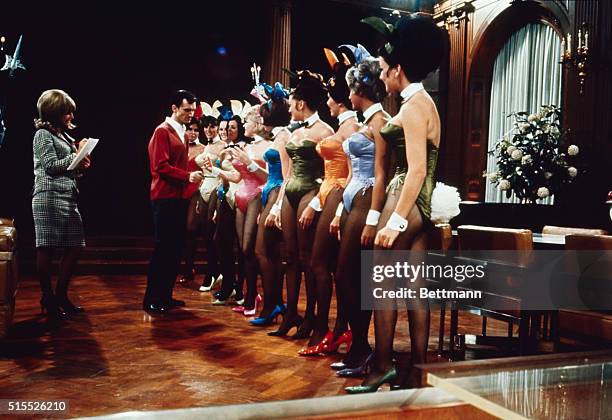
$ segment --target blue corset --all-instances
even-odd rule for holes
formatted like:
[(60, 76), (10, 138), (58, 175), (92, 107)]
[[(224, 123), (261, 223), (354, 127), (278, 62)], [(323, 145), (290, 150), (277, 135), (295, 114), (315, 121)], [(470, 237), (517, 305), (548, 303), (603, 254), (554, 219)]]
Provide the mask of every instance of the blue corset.
[(350, 159), (352, 168), (352, 174), (350, 182), (345, 188), (343, 195), (343, 204), (347, 212), (350, 212), (354, 197), (360, 190), (363, 193), (374, 184), (375, 154), (375, 143), (362, 133), (358, 132), (353, 134), (343, 142), (343, 150)]
[(279, 151), (271, 147), (266, 150), (263, 156), (264, 160), (267, 162), (268, 168), (268, 178), (266, 183), (263, 188), (262, 195), (262, 206), (266, 205), (270, 191), (282, 185), (283, 179), (280, 155)]

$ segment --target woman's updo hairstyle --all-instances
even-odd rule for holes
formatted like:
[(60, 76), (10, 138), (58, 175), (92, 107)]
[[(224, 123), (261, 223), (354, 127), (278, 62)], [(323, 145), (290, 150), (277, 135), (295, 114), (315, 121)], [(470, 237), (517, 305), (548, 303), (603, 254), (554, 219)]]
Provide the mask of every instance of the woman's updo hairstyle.
[(260, 107), (259, 112), (263, 120), (263, 124), (267, 126), (278, 127), (284, 127), (289, 124), (291, 117), (289, 111), (289, 102), (284, 98), (280, 100), (272, 100), (267, 102)]
[(296, 83), (295, 87), (291, 94), (297, 100), (303, 100), (312, 111), (317, 111), (326, 100), (327, 98), (327, 92), (322, 75), (306, 70), (301, 70), (295, 75)]
[(386, 97), (386, 91), (384, 83), (380, 79), (381, 68), (378, 60), (372, 57), (367, 57), (361, 62), (356, 64), (347, 71), (346, 76), (346, 81), (349, 88), (360, 96), (365, 97), (374, 102), (380, 102)]
[(439, 67), (447, 51), (448, 35), (442, 28), (438, 27), (430, 17), (418, 14), (413, 14), (399, 19), (388, 37), (388, 43), (379, 50), (379, 55), (392, 67), (399, 64), (410, 82), (414, 83), (420, 82)]
[(262, 84), (267, 98), (270, 98), (259, 107), (259, 113), (263, 120), (263, 124), (267, 126), (278, 127), (284, 127), (289, 124), (291, 117), (289, 111), (289, 104), (287, 100), (289, 94), (280, 82), (276, 82), (274, 86), (270, 86), (266, 84)]

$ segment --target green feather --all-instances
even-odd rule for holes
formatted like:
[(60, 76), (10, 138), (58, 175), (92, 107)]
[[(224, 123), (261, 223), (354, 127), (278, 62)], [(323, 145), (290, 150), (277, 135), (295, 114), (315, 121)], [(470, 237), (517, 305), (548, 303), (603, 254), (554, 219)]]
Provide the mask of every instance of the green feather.
[(281, 70), (287, 73), (292, 78), (296, 79), (298, 78), (298, 74), (295, 72), (289, 69), (283, 67)]
[(390, 38), (394, 28), (393, 25), (387, 23), (382, 19), (378, 17), (368, 17), (361, 20), (361, 22), (367, 24), (380, 33), (387, 39)]

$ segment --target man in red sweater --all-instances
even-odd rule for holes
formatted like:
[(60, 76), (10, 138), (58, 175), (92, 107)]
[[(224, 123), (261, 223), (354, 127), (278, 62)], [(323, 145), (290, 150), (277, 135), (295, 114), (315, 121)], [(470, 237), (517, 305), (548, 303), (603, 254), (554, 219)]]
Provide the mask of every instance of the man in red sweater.
[(143, 302), (143, 309), (148, 312), (163, 313), (173, 307), (184, 306), (184, 302), (172, 298), (173, 287), (179, 270), (182, 249), (185, 236), (185, 222), (188, 203), (184, 191), (188, 183), (200, 183), (204, 174), (200, 171), (188, 172), (188, 146), (185, 136), (185, 124), (189, 123), (196, 109), (196, 96), (189, 91), (181, 90), (174, 95), (171, 107), (172, 115), (156, 128), (149, 143), (148, 149), (152, 179), (150, 195), (153, 214), (155, 244), (149, 266), (147, 287)]

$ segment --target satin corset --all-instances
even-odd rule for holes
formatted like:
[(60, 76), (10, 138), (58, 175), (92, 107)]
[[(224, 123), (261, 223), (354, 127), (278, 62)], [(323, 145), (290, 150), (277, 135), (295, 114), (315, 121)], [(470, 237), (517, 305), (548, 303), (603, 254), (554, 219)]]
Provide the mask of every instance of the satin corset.
[(342, 143), (335, 139), (325, 139), (317, 144), (316, 149), (317, 153), (324, 159), (324, 178), (319, 191), (319, 195), (322, 207), (328, 195), (334, 187), (344, 188), (349, 173), (347, 163), (347, 157), (343, 150)]
[[(233, 167), (240, 173), (242, 178), (242, 182), (238, 184), (238, 188), (237, 193), (241, 191), (252, 191), (257, 189), (263, 186), (264, 182), (257, 176), (255, 172), (250, 172), (247, 167), (244, 163), (237, 159), (233, 159), (232, 162)], [(262, 167), (266, 166), (264, 162), (260, 160), (252, 160)]]
[(286, 146), (286, 150), (292, 161), (292, 178), (288, 181), (285, 192), (289, 195), (293, 195), (300, 196), (313, 189), (319, 187), (323, 171), (323, 162), (316, 150), (316, 143), (305, 138), (300, 146), (292, 142), (288, 142)]
[[(245, 164), (241, 161), (237, 159), (233, 159), (232, 164), (236, 170), (242, 175), (242, 181), (239, 185), (235, 193), (235, 199), (237, 207), (245, 214), (249, 203), (249, 202), (255, 198), (262, 190), (264, 182), (257, 176), (255, 172), (250, 172)], [(266, 164), (262, 161), (254, 160), (261, 168)]]
[(212, 172), (204, 167), (204, 159), (206, 158), (210, 159), (211, 163), (216, 166), (220, 166), (220, 162), (218, 162), (218, 154), (214, 153), (211, 153), (207, 146), (203, 154), (199, 155), (195, 158), (195, 162), (201, 167), (205, 175), (204, 179), (200, 186), (200, 193), (204, 201), (204, 202), (208, 203), (211, 195), (216, 189), (219, 184), (218, 178), (212, 175)]
[[(395, 151), (397, 165), (394, 178), (390, 182), (387, 188), (387, 191), (396, 189), (404, 184), (408, 167), (406, 157), (406, 151), (403, 127), (392, 124), (387, 124), (381, 131), (382, 136), (391, 146)], [(416, 201), (417, 206), (425, 218), (429, 219), (431, 214), (431, 196), (435, 186), (435, 179), (434, 179), (438, 156), (438, 148), (432, 144), (430, 140), (427, 140), (427, 172), (420, 191)]]
[(263, 158), (267, 164), (268, 172), (268, 178), (266, 183), (263, 188), (262, 195), (262, 205), (265, 206), (268, 198), (269, 192), (276, 188), (281, 186), (283, 182), (283, 178), (282, 169), (279, 151), (271, 147), (265, 151)]
[(355, 133), (342, 143), (344, 153), (350, 158), (352, 171), (352, 177), (343, 194), (343, 203), (346, 210), (350, 212), (354, 196), (360, 191), (364, 192), (373, 185), (375, 173), (375, 143), (362, 133)]

